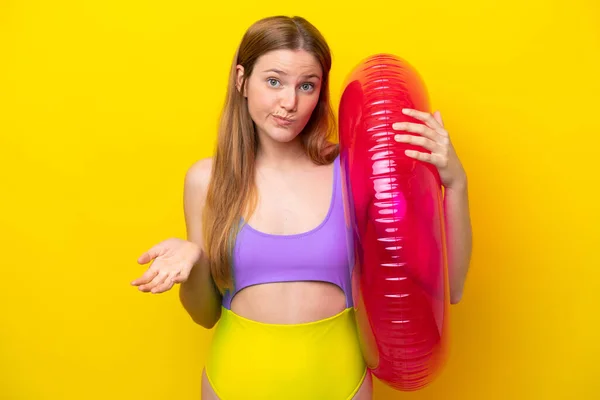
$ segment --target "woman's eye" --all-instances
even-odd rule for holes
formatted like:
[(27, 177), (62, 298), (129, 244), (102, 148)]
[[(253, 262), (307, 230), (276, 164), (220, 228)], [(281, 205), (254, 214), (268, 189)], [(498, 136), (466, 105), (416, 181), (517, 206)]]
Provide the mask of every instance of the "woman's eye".
[(301, 86), (303, 90), (308, 91), (313, 89), (314, 88), (314, 84), (310, 83), (306, 83)]
[(278, 80), (271, 78), (267, 80), (269, 81), (268, 82), (270, 86), (274, 87), (279, 83)]

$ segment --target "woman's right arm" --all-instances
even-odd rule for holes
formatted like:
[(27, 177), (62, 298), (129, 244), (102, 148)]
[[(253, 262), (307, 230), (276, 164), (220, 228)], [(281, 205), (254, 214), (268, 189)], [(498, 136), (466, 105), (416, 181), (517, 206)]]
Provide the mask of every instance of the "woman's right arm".
[(202, 254), (199, 260), (193, 267), (187, 280), (180, 284), (179, 298), (184, 308), (195, 322), (208, 329), (212, 328), (220, 318), (222, 297), (213, 281), (205, 255), (202, 224), (202, 213), (205, 203), (207, 190), (211, 175), (212, 159), (208, 158), (198, 161), (190, 167), (185, 176), (184, 189), (184, 208), (187, 236), (187, 240), (196, 244), (202, 249)]

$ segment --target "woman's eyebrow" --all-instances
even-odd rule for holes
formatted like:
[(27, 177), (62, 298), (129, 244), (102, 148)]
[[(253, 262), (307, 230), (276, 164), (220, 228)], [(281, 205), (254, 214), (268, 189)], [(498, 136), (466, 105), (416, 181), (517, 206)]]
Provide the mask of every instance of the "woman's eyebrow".
[[(287, 75), (287, 73), (283, 71), (276, 69), (267, 69), (269, 70), (264, 70), (263, 73), (270, 72), (279, 73), (277, 74), (283, 75)], [(320, 79), (320, 76), (316, 74), (306, 74), (308, 75), (304, 75), (301, 77), (308, 78), (316, 78)]]

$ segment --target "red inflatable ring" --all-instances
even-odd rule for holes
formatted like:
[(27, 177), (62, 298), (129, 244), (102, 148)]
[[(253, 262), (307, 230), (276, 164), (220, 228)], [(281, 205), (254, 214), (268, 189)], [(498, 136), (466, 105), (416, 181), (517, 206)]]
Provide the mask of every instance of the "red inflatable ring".
[(410, 391), (420, 389), (432, 381), (440, 371), (446, 358), (449, 299), (446, 247), (442, 201), (442, 189), (437, 171), (433, 165), (412, 159), (404, 154), (406, 149), (426, 150), (395, 141), (392, 123), (406, 121), (422, 123), (403, 114), (402, 107), (430, 112), (427, 92), (419, 75), (406, 61), (392, 55), (379, 54), (362, 61), (351, 73), (345, 83), (339, 111), (340, 142), (344, 200), (349, 242), (352, 246), (353, 269), (352, 282), (354, 303), (364, 356), (371, 371), (378, 379), (399, 390)]

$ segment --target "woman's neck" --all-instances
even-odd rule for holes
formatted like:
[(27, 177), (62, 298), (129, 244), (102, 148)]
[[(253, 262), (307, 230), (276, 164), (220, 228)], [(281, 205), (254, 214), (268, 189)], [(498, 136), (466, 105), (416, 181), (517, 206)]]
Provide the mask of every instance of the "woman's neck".
[(257, 166), (275, 169), (284, 170), (292, 168), (296, 168), (300, 165), (304, 164), (309, 161), (299, 135), (290, 142), (283, 143), (272, 140), (259, 140), (256, 162)]

